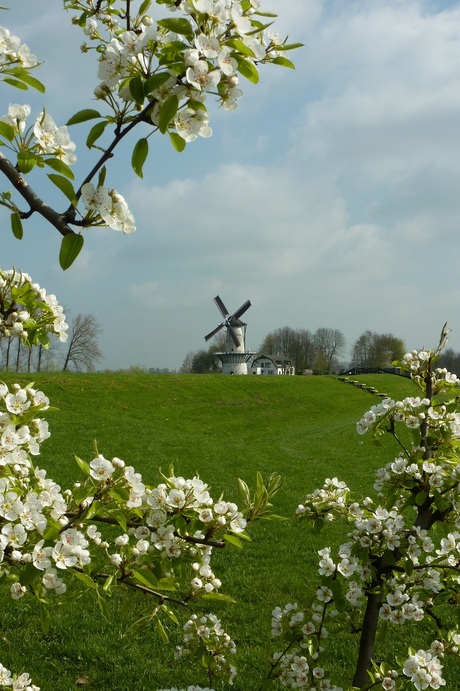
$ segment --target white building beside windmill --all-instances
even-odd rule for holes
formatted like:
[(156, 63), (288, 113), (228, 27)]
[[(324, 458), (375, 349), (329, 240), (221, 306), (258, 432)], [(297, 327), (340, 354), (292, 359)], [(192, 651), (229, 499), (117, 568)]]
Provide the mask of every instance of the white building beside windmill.
[(295, 375), (295, 368), (291, 358), (281, 355), (268, 355), (263, 353), (259, 353), (254, 358), (251, 364), (250, 373), (258, 375)]
[(205, 340), (208, 341), (218, 333), (221, 329), (225, 328), (226, 332), (226, 337), (225, 352), (218, 352), (214, 355), (222, 362), (222, 374), (245, 375), (248, 373), (247, 364), (254, 354), (253, 352), (246, 351), (245, 344), (246, 329), (247, 325), (240, 318), (251, 306), (249, 299), (237, 310), (231, 316), (220, 297), (216, 296), (214, 300), (224, 319), (215, 329), (205, 336)]

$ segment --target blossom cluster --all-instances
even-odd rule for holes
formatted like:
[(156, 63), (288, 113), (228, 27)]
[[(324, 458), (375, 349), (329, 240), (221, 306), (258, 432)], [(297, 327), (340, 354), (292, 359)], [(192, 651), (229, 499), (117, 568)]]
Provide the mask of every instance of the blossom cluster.
[(0, 26), (0, 72), (13, 65), (17, 65), (26, 69), (34, 67), (38, 64), (37, 58), (31, 53), (29, 48), (26, 44), (22, 44), (20, 38), (14, 35), (6, 28)]
[(438, 689), (447, 683), (442, 677), (442, 665), (438, 656), (443, 654), (443, 644), (439, 641), (434, 641), (429, 650), (422, 650), (414, 651), (405, 662), (403, 670), (404, 674), (409, 678), (417, 690), (430, 688), (434, 689)]
[(397, 457), (391, 462), (376, 471), (376, 480), (373, 487), (380, 493), (386, 486), (409, 487), (422, 486), (428, 494), (434, 496), (441, 492), (449, 497), (455, 507), (459, 506), (459, 488), (460, 470), (457, 465), (445, 459), (440, 458), (435, 461), (429, 460), (423, 460), (423, 454), (420, 458), (416, 456), (409, 460), (401, 456)]
[[(136, 510), (143, 518), (116, 538), (109, 554), (112, 564), (125, 570), (137, 560), (160, 558), (163, 565), (170, 559), (169, 571), (174, 571), (174, 563), (180, 557), (187, 557), (190, 563), (189, 598), (219, 590), (221, 583), (211, 568), (212, 546), (210, 538), (224, 529), (237, 534), (244, 531), (246, 522), (236, 504), (221, 500), (214, 502), (205, 483), (198, 477), (187, 479), (172, 475), (154, 488), (145, 487), (140, 474), (117, 457), (111, 461), (100, 456), (89, 463), (91, 477), (110, 491), (117, 486), (126, 491), (127, 497), (126, 504), (127, 508)], [(89, 503), (94, 499), (89, 497), (85, 500)], [(176, 520), (180, 520), (180, 528)]]
[(193, 614), (183, 627), (184, 632), (182, 645), (176, 647), (176, 658), (195, 657), (198, 650), (202, 659), (206, 659), (206, 667), (211, 678), (221, 678), (231, 685), (236, 674), (236, 668), (229, 660), (229, 656), (234, 656), (236, 652), (236, 647), (234, 642), (224, 630), (219, 619), (213, 614), (208, 614), (200, 617)]
[(115, 230), (121, 231), (126, 234), (130, 234), (136, 230), (134, 217), (130, 211), (126, 201), (123, 196), (113, 189), (109, 189), (103, 185), (96, 186), (92, 183), (86, 183), (82, 186), (81, 193), (82, 199), (89, 215), (98, 215), (106, 225)]
[(24, 673), (18, 676), (13, 677), (10, 671), (4, 665), (0, 664), (0, 689), (10, 689), (13, 691), (40, 691), (40, 687), (33, 684), (28, 673)]
[[(275, 652), (273, 656), (273, 663), (276, 670), (276, 678), (287, 688), (324, 691), (343, 691), (342, 687), (335, 686), (326, 675), (324, 668), (319, 666), (316, 661), (323, 649), (322, 642), (328, 637), (328, 632), (324, 624), (326, 617), (333, 619), (337, 616), (338, 611), (330, 607), (333, 600), (333, 594), (329, 588), (322, 586), (317, 589), (314, 600), (309, 608), (301, 608), (298, 603), (288, 603), (284, 608), (276, 607), (272, 613), (272, 636), (288, 641), (289, 650)], [(297, 643), (292, 646), (293, 639)]]
[[(407, 428), (417, 430), (425, 422), (431, 429), (450, 429), (455, 437), (460, 437), (460, 413), (449, 411), (445, 405), (441, 404), (433, 405), (429, 399), (417, 397), (407, 397), (401, 401), (395, 401), (391, 398), (387, 398), (367, 411), (357, 424), (357, 432), (362, 435), (375, 428), (381, 419), (386, 418), (398, 423), (404, 423)], [(436, 369), (436, 375), (444, 376), (445, 371)]]
[[(272, 636), (285, 638), (286, 648), (275, 655), (274, 661), (283, 684), (292, 688), (315, 688), (312, 672), (323, 649), (324, 625), (327, 618), (334, 624), (347, 619), (352, 627), (360, 627), (360, 614), (370, 593), (379, 593), (379, 619), (391, 625), (401, 626), (409, 622), (418, 622), (446, 601), (456, 602), (460, 583), (458, 575), (460, 547), (459, 491), (460, 467), (457, 450), (460, 433), (460, 420), (455, 399), (449, 400), (448, 395), (457, 384), (457, 378), (442, 368), (432, 368), (436, 355), (428, 351), (414, 351), (406, 356), (403, 364), (416, 373), (416, 380), (425, 395), (407, 397), (401, 401), (385, 398), (364, 415), (356, 427), (360, 435), (370, 431), (378, 435), (384, 427), (396, 436), (398, 424), (412, 431), (414, 446), (407, 450), (397, 436), (402, 452), (399, 456), (376, 471), (374, 487), (378, 494), (377, 501), (367, 496), (356, 502), (347, 484), (334, 477), (326, 480), (322, 487), (311, 492), (297, 508), (299, 518), (310, 518), (320, 527), (325, 522), (341, 518), (349, 528), (346, 541), (334, 550), (330, 546), (319, 550), (318, 575), (321, 583), (307, 608), (289, 604), (272, 612)], [(397, 662), (398, 669), (390, 669), (386, 663), (372, 676), (385, 690), (409, 688), (437, 689), (444, 685), (440, 660), (445, 652), (458, 654), (459, 629), (445, 627), (442, 640), (434, 641), (430, 650), (411, 651), (405, 662)], [(440, 519), (445, 523), (442, 530), (430, 530)], [(383, 575), (380, 581), (376, 576), (380, 569)]]
[[(28, 150), (38, 155), (51, 156), (58, 159), (69, 166), (75, 163), (77, 159), (75, 154), (76, 144), (71, 140), (66, 126), (58, 127), (52, 117), (44, 111), (38, 115), (32, 128), (27, 128), (27, 119), (31, 113), (30, 105), (13, 103), (9, 105), (7, 114), (2, 117), (0, 121), (11, 126), (14, 137), (17, 141), (17, 151), (21, 152), (26, 144)], [(23, 174), (29, 170), (22, 170)]]
[[(415, 376), (423, 376), (426, 372), (426, 365), (435, 359), (436, 355), (433, 351), (421, 350), (420, 351), (414, 350), (413, 351), (406, 353), (403, 358), (402, 364), (409, 372)], [(447, 368), (435, 368), (433, 373), (438, 379), (442, 379), (448, 384), (458, 385), (460, 381), (456, 374), (448, 372)]]
[[(65, 515), (67, 504), (58, 484), (46, 477), (46, 471), (33, 466), (29, 456), (38, 455), (41, 443), (50, 436), (47, 422), (36, 416), (49, 408), (49, 401), (45, 395), (31, 386), (24, 388), (14, 384), (11, 392), (5, 384), (0, 384), (0, 465), (3, 471), (0, 478), (0, 570), (7, 575), (16, 566), (31, 564), (40, 572), (42, 585), (47, 589), (61, 593), (65, 591), (65, 587), (55, 568), (67, 568), (71, 554), (78, 551), (78, 531), (65, 531), (55, 545), (44, 547), (44, 535), (51, 522), (66, 522)], [(26, 588), (15, 579), (11, 586), (11, 596), (17, 600), (26, 593)], [(78, 561), (72, 559), (73, 564)]]
[(310, 515), (320, 516), (325, 520), (331, 521), (334, 517), (330, 509), (340, 509), (345, 507), (350, 490), (346, 483), (335, 477), (326, 479), (322, 488), (318, 488), (306, 496), (304, 502), (297, 507), (296, 514), (300, 517), (312, 512), (314, 512)]
[[(21, 570), (31, 564), (34, 568), (33, 585), (35, 594), (51, 591), (61, 594), (66, 591), (65, 574), (76, 570), (90, 575), (95, 555), (105, 560), (115, 579), (126, 580), (130, 574), (130, 584), (155, 587), (158, 579), (152, 572), (163, 573), (163, 585), (168, 584), (168, 589), (180, 589), (186, 601), (219, 590), (221, 583), (211, 567), (212, 547), (223, 533), (243, 534), (247, 522), (235, 503), (212, 499), (208, 486), (198, 477), (188, 479), (172, 474), (155, 487), (147, 487), (140, 473), (119, 458), (107, 459), (100, 454), (89, 463), (76, 459), (86, 478), (65, 492), (30, 460), (39, 454), (41, 443), (50, 436), (47, 422), (40, 417), (50, 407), (47, 397), (31, 385), (25, 387), (0, 385), (0, 465), (2, 469), (0, 480), (0, 569), (11, 577), (11, 597), (18, 599), (26, 595), (27, 587), (21, 584)], [(97, 526), (98, 519), (112, 526), (111, 531), (103, 536)], [(125, 517), (120, 525), (120, 510)]]
[(56, 334), (62, 342), (67, 340), (67, 331), (68, 327), (63, 308), (58, 302), (55, 295), (47, 294), (46, 290), (33, 281), (28, 274), (15, 270), (0, 270), (0, 335), (6, 338), (17, 336), (26, 344), (36, 344), (39, 339), (42, 344), (47, 343), (49, 333)]
[[(372, 573), (368, 563), (369, 556), (376, 560), (391, 551), (403, 566), (410, 562), (411, 578), (404, 583), (398, 578), (387, 578), (385, 600), (380, 609), (380, 617), (395, 624), (401, 624), (408, 620), (420, 621), (424, 616), (424, 603), (441, 591), (439, 568), (456, 564), (460, 536), (457, 532), (451, 533), (435, 542), (425, 529), (409, 528), (406, 520), (396, 507), (389, 510), (376, 504), (369, 498), (365, 498), (362, 504), (350, 501), (347, 505), (337, 510), (335, 493), (331, 501), (333, 509), (354, 525), (348, 535), (349, 541), (341, 544), (334, 559), (331, 548), (326, 547), (319, 551), (318, 573), (323, 578), (333, 578), (338, 574), (346, 580), (343, 586), (345, 598), (352, 607), (361, 608), (366, 588), (371, 581)], [(310, 505), (308, 501), (302, 505), (301, 515), (314, 515), (316, 498), (313, 493)], [(326, 510), (324, 496), (319, 510)], [(436, 568), (430, 565), (436, 560)]]
[[(115, 94), (139, 108), (146, 107), (152, 123), (164, 131), (172, 129), (188, 143), (199, 137), (209, 137), (212, 133), (205, 101), (208, 93), (216, 94), (221, 107), (234, 111), (242, 94), (239, 84), (238, 71), (256, 83), (258, 63), (278, 61), (281, 65), (289, 62), (280, 56), (285, 49), (278, 34), (266, 34), (264, 25), (255, 18), (260, 7), (260, 0), (218, 0), (189, 0), (162, 2), (161, 6), (176, 14), (180, 10), (185, 17), (158, 20), (146, 15), (131, 18), (131, 26), (123, 27), (118, 14), (107, 7), (101, 12), (91, 2), (66, 0), (66, 8), (83, 10), (86, 21), (83, 30), (88, 40), (103, 45), (97, 77), (101, 80), (95, 91), (96, 97), (112, 104)], [(85, 43), (84, 50), (90, 50)]]

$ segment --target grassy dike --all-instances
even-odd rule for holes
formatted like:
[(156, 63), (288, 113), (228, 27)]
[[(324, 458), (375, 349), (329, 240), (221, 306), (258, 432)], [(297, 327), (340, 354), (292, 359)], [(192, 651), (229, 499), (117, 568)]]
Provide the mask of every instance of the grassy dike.
[[(371, 495), (374, 470), (396, 456), (396, 445), (377, 446), (356, 434), (355, 423), (379, 397), (329, 377), (227, 377), (216, 375), (81, 374), (52, 374), (20, 375), (3, 373), (0, 377), (7, 383), (34, 381), (35, 387), (44, 391), (59, 410), (47, 415), (52, 437), (44, 443), (37, 463), (65, 488), (79, 477), (74, 454), (91, 461), (94, 441), (107, 459), (117, 455), (142, 473), (147, 484), (159, 482), (158, 467), (165, 471), (173, 463), (176, 474), (187, 476), (197, 473), (210, 485), (213, 496), (221, 495), (238, 502), (236, 479), (240, 477), (253, 487), (256, 473), (280, 473), (285, 483), (276, 498), (275, 511), (288, 519), (283, 522), (262, 522), (252, 527), (252, 541), (241, 551), (231, 547), (215, 555), (215, 571), (223, 583), (222, 590), (238, 601), (236, 605), (215, 603), (212, 608), (237, 644), (239, 673), (233, 687), (235, 691), (256, 690), (263, 678), (269, 653), (270, 615), (274, 606), (301, 599), (306, 588), (315, 587), (317, 550), (340, 537), (334, 531), (312, 536), (305, 523), (300, 524), (292, 516), (302, 497), (333, 475), (347, 481), (351, 488)], [(123, 637), (123, 631), (150, 606), (146, 598), (114, 596), (109, 604), (110, 621), (105, 621), (90, 594), (79, 595), (70, 588), (54, 611), (51, 629), (46, 637), (40, 630), (38, 608), (31, 598), (12, 603), (7, 595), (1, 601), (0, 661), (11, 669), (28, 671), (43, 691), (69, 691), (79, 686), (105, 691), (152, 690), (195, 683), (206, 686), (206, 678), (191, 674), (187, 664), (178, 664), (153, 627), (132, 638)], [(412, 382), (392, 375), (368, 375), (362, 380), (381, 391), (398, 398), (415, 392)], [(353, 637), (346, 634), (331, 643), (331, 665), (344, 674), (349, 667), (355, 645)], [(192, 611), (177, 612), (184, 622)], [(178, 633), (169, 626), (172, 641)]]

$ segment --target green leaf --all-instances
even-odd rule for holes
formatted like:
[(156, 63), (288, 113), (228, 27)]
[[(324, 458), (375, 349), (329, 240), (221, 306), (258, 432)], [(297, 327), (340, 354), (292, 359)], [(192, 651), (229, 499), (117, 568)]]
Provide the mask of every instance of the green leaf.
[(88, 476), (90, 475), (90, 467), (88, 463), (82, 459), (77, 456), (74, 456), (75, 460), (77, 464), (84, 474)]
[(148, 155), (149, 148), (148, 144), (148, 140), (145, 138), (141, 138), (136, 144), (133, 151), (131, 164), (134, 171), (142, 180), (143, 177), (143, 166)]
[(100, 508), (101, 504), (101, 502), (97, 500), (93, 500), (90, 506), (86, 512), (85, 515), (85, 519), (89, 520), (95, 516), (98, 512)]
[(225, 541), (240, 549), (244, 548), (243, 547), (243, 544), (240, 539), (238, 539), (235, 535), (231, 534), (226, 534), (223, 536)]
[(156, 617), (155, 622), (158, 631), (160, 635), (160, 636), (165, 643), (169, 643), (169, 638), (163, 625), (159, 617)]
[(23, 235), (23, 228), (21, 219), (19, 213), (15, 212), (11, 214), (11, 226), (14, 237), (21, 241)]
[[(248, 57), (254, 58), (256, 57), (254, 53), (242, 40), (238, 39), (232, 39), (225, 44), (234, 49), (239, 53)], [(238, 56), (233, 56), (236, 57)]]
[(159, 115), (159, 127), (160, 131), (164, 134), (168, 129), (169, 124), (176, 114), (178, 109), (179, 103), (177, 95), (171, 95), (165, 102), (162, 106)]
[(82, 235), (73, 233), (69, 233), (64, 236), (61, 245), (59, 257), (59, 262), (62, 269), (65, 270), (71, 266), (79, 254), (84, 244), (84, 240)]
[(138, 12), (138, 16), (141, 16), (145, 14), (149, 8), (151, 4), (151, 0), (144, 0), (141, 5)]
[(44, 163), (51, 168), (57, 172), (72, 180), (76, 177), (75, 176), (71, 168), (65, 163), (59, 159), (52, 157), (54, 158), (44, 159)]
[(21, 571), (19, 575), (19, 581), (23, 586), (27, 586), (35, 581), (40, 580), (43, 573), (37, 569), (32, 563), (28, 563)]
[(73, 575), (78, 579), (83, 582), (86, 586), (93, 589), (97, 589), (97, 585), (96, 584), (91, 578), (91, 577), (84, 573), (76, 571), (72, 571)]
[(172, 578), (166, 578), (166, 577), (158, 580), (156, 587), (156, 590), (160, 590), (173, 591), (177, 590), (175, 582)]
[(25, 150), (18, 153), (17, 161), (20, 172), (26, 174), (30, 172), (35, 166), (37, 162), (37, 156), (33, 152)]
[(41, 626), (42, 630), (45, 635), (49, 633), (50, 625), (50, 613), (48, 608), (44, 602), (40, 601), (40, 618)]
[(101, 613), (103, 617), (106, 621), (109, 621), (109, 617), (108, 613), (107, 604), (104, 598), (103, 598), (99, 589), (97, 589), (97, 593), (98, 603)]
[(238, 478), (238, 487), (240, 495), (247, 506), (250, 505), (251, 500), (250, 491), (248, 486), (246, 482), (240, 478)]
[(102, 117), (100, 113), (93, 109), (84, 109), (79, 111), (75, 114), (67, 121), (66, 125), (69, 126), (87, 121), (93, 119)]
[(179, 625), (179, 621), (177, 617), (173, 611), (164, 604), (161, 607), (163, 612), (166, 614), (171, 621), (177, 625)]
[(43, 538), (48, 541), (49, 540), (53, 540), (51, 541), (57, 540), (59, 535), (62, 528), (62, 525), (58, 523), (59, 522), (51, 519), (48, 519), (48, 524), (43, 534)]
[(110, 514), (118, 523), (124, 532), (128, 531), (127, 530), (127, 519), (125, 515), (120, 511), (113, 511), (115, 512), (110, 512)]
[(216, 592), (209, 592), (211, 593), (206, 593), (201, 596), (201, 599), (213, 600), (217, 600), (225, 602), (234, 603), (236, 603), (236, 600), (235, 600), (228, 595)]
[(258, 71), (255, 65), (251, 62), (241, 57), (237, 57), (238, 71), (252, 83), (257, 84), (259, 80), (259, 76)]
[(284, 44), (278, 45), (276, 46), (276, 50), (277, 52), (282, 51), (287, 51), (304, 47), (304, 43), (295, 43), (291, 44)]
[(147, 96), (149, 94), (157, 89), (165, 83), (171, 78), (171, 74), (168, 72), (161, 72), (156, 74), (151, 75), (144, 83), (144, 91)]
[[(83, 12), (78, 19), (78, 26), (83, 27), (86, 25), (88, 16), (87, 13), (88, 12)], [(77, 5), (73, 6), (70, 7), (73, 9), (79, 9), (79, 6)]]
[(254, 15), (268, 17), (276, 18), (278, 16), (276, 13), (267, 11), (256, 11), (255, 10)]
[(29, 86), (35, 89), (41, 93), (45, 93), (46, 89), (42, 82), (37, 79), (29, 74), (26, 70), (20, 72), (16, 71), (16, 75), (22, 81)]
[(315, 519), (313, 526), (313, 532), (317, 534), (319, 534), (322, 529), (324, 526), (325, 522), (323, 518), (319, 517)]
[(26, 84), (21, 81), (15, 79), (9, 78), (4, 78), (3, 81), (16, 88), (23, 90), (27, 90), (28, 88)]
[(169, 132), (170, 139), (172, 143), (174, 148), (180, 153), (181, 152), (185, 149), (186, 145), (186, 143), (185, 139), (175, 132)]
[(123, 638), (134, 635), (138, 633), (147, 627), (152, 623), (152, 615), (146, 615), (137, 620), (127, 628), (123, 634)]
[(58, 187), (75, 207), (77, 203), (76, 194), (74, 188), (72, 184), (67, 178), (60, 175), (55, 174), (51, 173), (52, 174), (48, 174), (48, 178)]
[(418, 506), (423, 506), (427, 498), (428, 494), (423, 491), (421, 491), (416, 494), (415, 501)]
[(142, 105), (144, 101), (145, 95), (144, 96), (143, 80), (138, 76), (131, 78), (128, 84), (130, 93), (134, 100), (138, 105)]
[(404, 564), (404, 569), (406, 574), (410, 577), (414, 570), (414, 563), (411, 559), (407, 559)]
[(129, 498), (129, 494), (128, 490), (123, 487), (114, 487), (108, 492), (109, 496), (110, 496), (117, 501), (119, 501), (126, 502)]
[(109, 122), (105, 120), (100, 122), (93, 126), (88, 135), (86, 142), (87, 148), (92, 148), (95, 143), (100, 137), (104, 133), (105, 129)]
[(110, 596), (111, 590), (113, 585), (117, 583), (117, 575), (115, 574), (111, 574), (111, 575), (107, 577), (102, 587), (104, 592), (108, 593)]
[(147, 587), (153, 589), (157, 588), (158, 582), (156, 578), (153, 573), (147, 570), (134, 570), (133, 575), (138, 582)]
[(8, 123), (0, 122), (0, 136), (6, 139), (11, 142), (14, 139), (15, 135), (15, 131), (13, 127), (14, 126), (9, 125)]
[(96, 186), (104, 186), (106, 175), (106, 168), (107, 167), (103, 166), (100, 171), (98, 177), (98, 185)]
[(270, 27), (271, 25), (272, 27), (273, 22), (271, 22), (264, 24), (260, 22), (252, 22), (252, 25), (256, 28), (245, 35), (250, 36), (255, 35), (264, 31)]
[(279, 56), (272, 60), (272, 63), (275, 64), (290, 68), (295, 70), (296, 69), (294, 63), (289, 60), (286, 58)]
[(185, 36), (191, 40), (194, 36), (194, 32), (192, 27), (190, 23), (187, 19), (181, 18), (169, 18), (167, 19), (160, 20), (156, 23), (160, 26), (174, 33)]

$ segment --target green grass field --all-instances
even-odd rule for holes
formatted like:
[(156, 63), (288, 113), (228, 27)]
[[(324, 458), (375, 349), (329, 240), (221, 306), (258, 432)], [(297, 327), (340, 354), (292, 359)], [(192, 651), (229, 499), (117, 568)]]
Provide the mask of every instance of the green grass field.
[[(354, 490), (371, 495), (374, 471), (397, 455), (396, 445), (379, 446), (355, 433), (355, 422), (380, 398), (330, 377), (229, 377), (210, 375), (80, 374), (35, 374), (35, 387), (44, 391), (59, 410), (47, 416), (53, 436), (43, 444), (39, 465), (65, 488), (79, 476), (73, 455), (92, 460), (94, 439), (106, 458), (118, 456), (141, 472), (149, 485), (159, 481), (158, 468), (166, 471), (172, 463), (177, 475), (189, 476), (197, 472), (211, 486), (213, 496), (221, 495), (238, 502), (236, 478), (240, 477), (253, 487), (256, 473), (280, 473), (285, 483), (275, 500), (275, 512), (289, 519), (283, 522), (261, 522), (252, 527), (252, 541), (241, 551), (231, 547), (215, 555), (214, 570), (223, 583), (222, 590), (237, 600), (236, 605), (215, 603), (213, 609), (238, 646), (238, 674), (234, 686), (235, 691), (256, 691), (267, 669), (271, 612), (274, 606), (301, 599), (305, 589), (315, 585), (317, 550), (340, 537), (333, 532), (312, 536), (305, 523), (299, 524), (292, 515), (305, 494), (321, 484), (325, 477), (339, 476)], [(187, 664), (181, 666), (173, 659), (173, 649), (164, 646), (153, 627), (132, 638), (123, 637), (124, 630), (149, 606), (145, 598), (113, 596), (106, 622), (89, 594), (73, 601), (70, 587), (64, 605), (55, 608), (50, 633), (45, 635), (40, 632), (38, 608), (31, 598), (12, 603), (7, 594), (1, 603), (0, 661), (12, 670), (27, 670), (42, 690), (70, 691), (78, 686), (107, 691), (150, 690), (197, 683), (206, 686), (206, 678), (191, 674)], [(331, 665), (348, 684), (355, 640), (346, 634), (331, 642)], [(367, 375), (361, 379), (378, 390), (399, 398), (415, 392), (412, 382), (392, 375)], [(3, 374), (5, 383), (30, 381), (23, 375)], [(407, 647), (407, 633), (398, 641), (390, 644)], [(179, 633), (170, 628), (172, 641)], [(186, 620), (191, 612), (178, 612)]]

